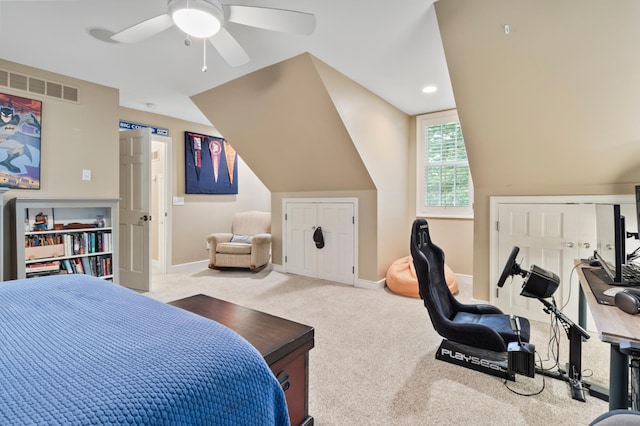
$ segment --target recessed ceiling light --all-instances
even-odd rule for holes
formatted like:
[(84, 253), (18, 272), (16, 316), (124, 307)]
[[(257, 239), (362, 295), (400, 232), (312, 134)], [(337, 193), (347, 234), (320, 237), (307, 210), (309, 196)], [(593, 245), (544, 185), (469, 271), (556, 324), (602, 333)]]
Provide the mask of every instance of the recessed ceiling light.
[(438, 90), (436, 86), (430, 85), (426, 86), (422, 89), (423, 94), (424, 93), (428, 93), (427, 94), (436, 92)]

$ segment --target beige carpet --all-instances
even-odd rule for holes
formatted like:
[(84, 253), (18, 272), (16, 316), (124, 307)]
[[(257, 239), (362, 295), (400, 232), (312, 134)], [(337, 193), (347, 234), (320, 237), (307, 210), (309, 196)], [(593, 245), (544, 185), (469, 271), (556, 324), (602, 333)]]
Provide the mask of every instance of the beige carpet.
[[(509, 387), (520, 393), (532, 393), (546, 387), (538, 396), (521, 396), (505, 388), (504, 380), (434, 359), (441, 339), (434, 331), (421, 300), (396, 295), (386, 290), (366, 290), (325, 281), (267, 270), (255, 274), (240, 270), (223, 271), (201, 270), (186, 274), (155, 275), (149, 296), (165, 302), (201, 293), (312, 326), (315, 330), (315, 346), (310, 353), (310, 394), (309, 411), (317, 425), (548, 425), (585, 425), (609, 408), (607, 403), (587, 395), (587, 402), (572, 400), (566, 382), (538, 375), (534, 378), (518, 376), (516, 382), (509, 382)], [(583, 369), (585, 380), (607, 386), (609, 346), (599, 341), (595, 332), (583, 345)], [(534, 323), (532, 342), (543, 359), (548, 359), (549, 324)], [(559, 335), (561, 365), (568, 361), (567, 338), (562, 328)], [(459, 301), (469, 302), (471, 290), (462, 286)]]

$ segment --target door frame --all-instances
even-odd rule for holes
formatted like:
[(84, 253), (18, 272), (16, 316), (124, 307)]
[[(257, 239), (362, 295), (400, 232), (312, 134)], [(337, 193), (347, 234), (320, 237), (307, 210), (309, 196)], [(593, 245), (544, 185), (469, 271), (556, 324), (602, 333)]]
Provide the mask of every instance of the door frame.
[(287, 229), (285, 217), (288, 203), (349, 203), (353, 204), (353, 212), (355, 220), (354, 227), (353, 243), (354, 269), (354, 281), (353, 285), (355, 286), (359, 278), (359, 254), (358, 256), (359, 239), (358, 226), (359, 228), (358, 198), (354, 197), (346, 197), (342, 198), (282, 198), (282, 249), (283, 271), (287, 273), (287, 262), (284, 261), (287, 250), (286, 241), (287, 243)]
[[(163, 143), (164, 147), (164, 162), (163, 166), (164, 178), (164, 206), (159, 206), (159, 208), (163, 207), (166, 214), (163, 226), (159, 228), (159, 234), (163, 234), (159, 238), (159, 262), (158, 269), (162, 274), (166, 274), (172, 258), (171, 248), (172, 236), (172, 198), (173, 190), (172, 186), (173, 182), (172, 174), (173, 154), (172, 137), (151, 134), (150, 164), (152, 161), (152, 154), (153, 142)], [(149, 196), (151, 201), (152, 194), (150, 190)]]

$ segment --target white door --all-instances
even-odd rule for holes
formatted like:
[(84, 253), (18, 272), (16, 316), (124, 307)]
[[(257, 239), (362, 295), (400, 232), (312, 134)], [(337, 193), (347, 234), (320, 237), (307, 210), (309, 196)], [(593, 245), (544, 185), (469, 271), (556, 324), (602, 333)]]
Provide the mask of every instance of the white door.
[(324, 249), (317, 249), (318, 262), (318, 278), (344, 283), (354, 284), (354, 206), (350, 203), (318, 203), (318, 224), (322, 229), (325, 245)]
[(150, 219), (150, 183), (151, 179), (150, 164), (151, 130), (147, 128), (120, 132), (120, 208), (119, 221), (120, 245), (119, 249), (120, 283), (125, 286), (136, 290), (149, 291), (150, 287), (150, 278), (151, 262), (149, 249), (150, 241), (149, 223)]
[(316, 277), (317, 265), (316, 248), (312, 238), (317, 222), (317, 207), (315, 203), (286, 203), (286, 230), (285, 255), (286, 271), (300, 275)]
[(559, 308), (566, 305), (563, 311), (568, 317), (578, 321), (578, 283), (571, 283), (571, 273), (574, 266), (574, 260), (580, 257), (580, 224), (581, 210), (586, 206), (574, 204), (501, 204), (498, 208), (498, 259), (499, 267), (493, 286), (496, 292), (494, 303), (505, 312), (519, 315), (535, 320), (547, 322), (550, 317), (543, 310), (543, 305), (538, 299), (521, 296), (523, 279), (519, 276), (508, 278), (503, 288), (498, 289), (496, 283), (513, 246), (518, 246), (520, 250), (517, 260), (523, 270), (528, 271), (533, 264), (558, 275), (561, 283), (553, 296)]
[[(344, 283), (353, 285), (355, 278), (355, 202), (310, 202), (296, 201), (294, 202), (285, 202), (285, 223), (283, 228), (285, 232), (284, 256), (286, 272)], [(317, 248), (313, 239), (313, 235), (317, 227), (321, 227), (325, 244), (323, 248)]]

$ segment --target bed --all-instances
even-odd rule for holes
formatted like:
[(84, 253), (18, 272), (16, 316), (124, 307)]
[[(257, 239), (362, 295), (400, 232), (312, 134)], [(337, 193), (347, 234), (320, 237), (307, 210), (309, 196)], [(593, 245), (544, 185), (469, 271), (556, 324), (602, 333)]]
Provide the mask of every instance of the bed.
[(86, 275), (70, 274), (0, 282), (0, 424), (144, 424), (289, 425), (284, 393), (261, 355), (243, 338), (223, 325), (175, 307), (154, 300), (113, 283)]

